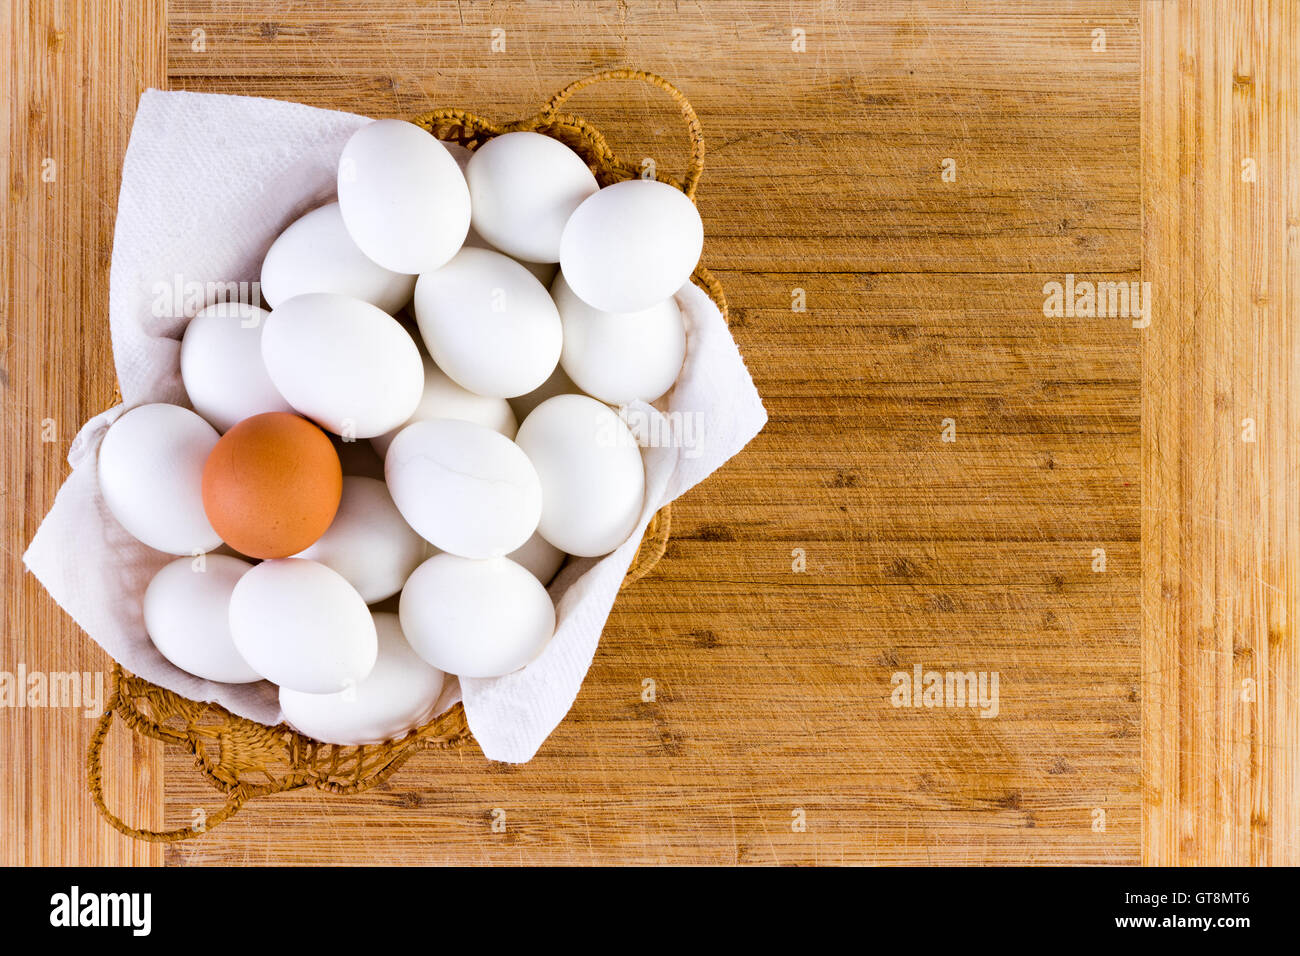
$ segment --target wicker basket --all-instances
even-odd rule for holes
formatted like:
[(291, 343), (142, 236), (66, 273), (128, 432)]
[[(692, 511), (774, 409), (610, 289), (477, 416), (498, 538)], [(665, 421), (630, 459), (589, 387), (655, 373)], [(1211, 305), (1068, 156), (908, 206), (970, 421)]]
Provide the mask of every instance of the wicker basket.
[[(115, 664), (110, 701), (91, 738), (87, 755), (88, 786), (95, 804), (111, 826), (126, 835), (151, 842), (175, 842), (201, 835), (231, 817), (251, 798), (308, 787), (335, 793), (358, 793), (386, 781), (418, 750), (457, 748), (471, 737), (461, 704), (405, 736), (379, 745), (343, 746), (324, 744), (303, 736), (285, 724), (271, 727), (237, 716), (217, 704), (193, 701), (128, 673)], [(187, 750), (215, 790), (225, 795), (225, 802), (199, 825), (159, 831), (135, 828), (124, 822), (106, 806), (103, 790), (102, 748), (115, 716), (137, 733)], [(593, 74), (564, 87), (531, 118), (498, 125), (461, 109), (440, 109), (412, 121), (441, 140), (456, 142), (472, 150), (493, 137), (510, 131), (531, 130), (559, 139), (583, 157), (602, 186), (643, 175), (641, 167), (619, 158), (596, 129), (580, 117), (558, 111), (573, 94), (594, 83), (611, 80), (638, 80), (665, 91), (678, 106), (687, 125), (691, 147), (690, 167), (681, 181), (657, 173), (657, 178), (678, 188), (693, 199), (703, 169), (704, 143), (697, 115), (682, 93), (661, 77), (641, 71), (620, 69)], [(667, 505), (653, 516), (623, 583), (624, 588), (648, 573), (664, 553), (670, 530), (670, 511)], [(725, 318), (728, 312), (721, 286), (702, 265), (691, 278), (711, 296)]]

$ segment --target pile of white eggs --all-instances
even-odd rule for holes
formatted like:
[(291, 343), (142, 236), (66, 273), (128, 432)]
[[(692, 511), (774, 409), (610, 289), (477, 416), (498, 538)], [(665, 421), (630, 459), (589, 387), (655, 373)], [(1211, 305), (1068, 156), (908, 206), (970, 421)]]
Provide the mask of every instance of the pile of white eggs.
[(450, 675), (493, 678), (523, 668), (541, 653), (556, 631), (556, 610), (546, 588), (569, 555), (597, 558), (620, 546), (635, 531), (646, 501), (641, 449), (616, 408), (636, 400), (656, 401), (671, 389), (683, 366), (687, 333), (674, 295), (688, 280), (700, 256), (704, 229), (692, 201), (671, 185), (637, 178), (601, 188), (585, 162), (562, 142), (534, 132), (504, 133), (470, 153), (404, 121), (382, 120), (358, 128), (339, 157), (337, 199), (289, 224), (264, 257), (260, 286), (266, 305), (213, 304), (189, 322), (181, 346), (181, 376), (191, 405), (139, 405), (115, 421), (100, 447), (99, 474), (106, 505), (124, 529), (149, 546), (178, 556), (150, 581), (143, 603), (144, 628), (163, 657), (194, 676), (225, 683), (272, 681), (288, 723), (309, 737), (341, 745), (388, 740), (429, 719)]

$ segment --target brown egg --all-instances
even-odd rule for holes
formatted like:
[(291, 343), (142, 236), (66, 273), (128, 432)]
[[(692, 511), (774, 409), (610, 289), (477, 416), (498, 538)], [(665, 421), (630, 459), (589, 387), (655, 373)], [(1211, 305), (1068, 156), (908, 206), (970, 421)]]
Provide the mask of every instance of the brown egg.
[(342, 491), (342, 473), (339, 458), (328, 436), (314, 424), (292, 413), (272, 412), (253, 416), (237, 423), (221, 437), (207, 459), (202, 476), (202, 497), (207, 518), (221, 538), (239, 553), (257, 558), (289, 557), (310, 546), (328, 529), (337, 511)]

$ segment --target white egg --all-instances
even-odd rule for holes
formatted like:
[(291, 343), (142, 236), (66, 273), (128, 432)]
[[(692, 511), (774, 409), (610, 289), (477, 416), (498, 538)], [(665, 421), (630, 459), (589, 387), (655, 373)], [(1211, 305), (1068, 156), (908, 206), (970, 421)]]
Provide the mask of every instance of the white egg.
[(399, 610), (403, 631), (417, 654), (436, 668), (465, 677), (496, 677), (515, 671), (538, 657), (555, 632), (555, 609), (547, 591), (529, 571), (509, 559), (472, 560), (442, 553), (425, 561), (412, 575), (402, 593)]
[(543, 506), (538, 529), (545, 539), (567, 554), (591, 557), (607, 554), (625, 541), (634, 531), (644, 504), (645, 482), (643, 461), (636, 440), (621, 418), (607, 406), (587, 396), (561, 395), (544, 401), (522, 422), (516, 440), (533, 464), (541, 481)]
[(261, 337), (267, 312), (261, 308), (241, 303), (216, 303), (201, 310), (187, 325), (181, 345), (180, 364), (183, 383), (194, 410), (222, 433), (246, 417), (266, 412), (293, 410), (271, 381), (261, 357)]
[(316, 561), (338, 572), (354, 587), (367, 604), (374, 604), (397, 593), (416, 566), (428, 556), (426, 543), (405, 521), (395, 505), (384, 482), (373, 478), (350, 476), (344, 478), (341, 500), (334, 518), (326, 532), (312, 545), (294, 556)]
[(281, 687), (279, 694), (280, 706), (288, 723), (301, 733), (318, 741), (346, 746), (381, 743), (401, 736), (429, 719), (443, 689), (445, 674), (418, 657), (403, 635), (397, 614), (381, 612), (372, 614), (378, 641), (377, 660), (369, 675), (347, 690), (331, 694), (309, 694)]
[(537, 406), (549, 398), (562, 394), (580, 394), (581, 391), (565, 372), (562, 365), (558, 365), (550, 377), (540, 386), (527, 394), (509, 399), (509, 403), (518, 421), (522, 422)]
[(383, 267), (398, 273), (417, 274), (440, 267), (452, 258), (464, 242), (470, 222), (470, 198), (463, 174), (448, 149), (431, 135), (413, 124), (392, 119), (377, 121), (361, 128), (349, 138), (341, 153), (338, 174), (338, 201), (348, 234), (365, 255)]
[(559, 314), (546, 288), (521, 265), (503, 254), (484, 249), (464, 248), (443, 268), (421, 274), (415, 290), (414, 306), (421, 335), (434, 362), (459, 385), (478, 395), (507, 398), (524, 394), (540, 386), (555, 369), (563, 343)]
[(170, 554), (189, 555), (210, 551), (223, 543), (206, 517), (202, 500), (202, 472), (207, 459), (219, 438), (218, 432), (195, 412), (173, 404), (147, 404), (131, 409), (114, 422), (101, 442), (98, 454), (98, 479), (108, 510), (129, 533), (148, 546)]
[(604, 402), (621, 406), (637, 399), (652, 403), (671, 388), (681, 370), (686, 350), (685, 328), (680, 308), (671, 297), (644, 310), (628, 313), (601, 312), (575, 295), (562, 274), (555, 279), (551, 290), (564, 326), (561, 364), (572, 380), (586, 393)]
[(703, 225), (696, 207), (684, 193), (667, 184), (652, 180), (633, 179), (610, 185), (584, 201), (570, 217), (561, 240), (561, 269), (573, 291), (590, 305), (605, 312), (638, 312), (671, 297), (689, 278), (698, 263), (703, 246)]
[(463, 388), (438, 368), (429, 356), (422, 356), (424, 364), (424, 389), (419, 405), (403, 425), (370, 440), (375, 450), (381, 457), (385, 455), (393, 437), (407, 424), (437, 418), (448, 418), (476, 422), (496, 431), (512, 440), (517, 430), (517, 418), (506, 399), (480, 396)]
[(538, 475), (522, 450), (509, 439), (480, 424), (449, 419), (435, 419), (407, 425), (392, 441), (385, 460), (386, 480), (395, 504), (409, 525), (440, 550), (470, 558), (501, 557), (524, 544), (537, 527), (542, 507), (542, 493)]
[(464, 171), (471, 197), (472, 225), (482, 237), (506, 254), (525, 261), (551, 263), (560, 261), (560, 237), (570, 216), (583, 201), (600, 189), (594, 176), (580, 156), (562, 142), (534, 131), (504, 133), (487, 141), (474, 152)]
[(143, 601), (143, 613), (147, 633), (161, 654), (170, 662), (188, 673), (209, 680), (227, 683), (246, 683), (261, 680), (260, 675), (244, 660), (235, 647), (229, 625), (229, 602), (235, 585), (252, 564), (239, 558), (209, 553), (199, 558), (185, 557), (174, 560), (158, 571), (146, 589)]
[(444, 141), (440, 140), (440, 142), (456, 162), (463, 174), (466, 169), (469, 161), (473, 155), (473, 151), (458, 143), (450, 141)]
[[(537, 278), (544, 286), (549, 287), (558, 271), (558, 254), (557, 260), (549, 262), (532, 262), (516, 257), (512, 257)], [(467, 169), (468, 163), (475, 153), (457, 143), (443, 142), (464, 173)], [(504, 251), (488, 242), (475, 229), (471, 218), (471, 224), (464, 243), (466, 247), (482, 248), (504, 253)]]
[(351, 238), (344, 224), (339, 204), (335, 202), (315, 209), (292, 223), (274, 242), (265, 256), (261, 272), (260, 291), (266, 302), (273, 307), (296, 295), (314, 292), (337, 293), (366, 301), (391, 314), (399, 310), (412, 298), (416, 275), (390, 271), (367, 257)]
[(262, 356), (274, 385), (295, 410), (329, 430), (346, 437), (367, 438), (384, 433), (404, 422), (416, 408), (423, 390), (423, 366), (419, 350), (409, 333), (391, 316), (367, 302), (332, 293), (308, 293), (281, 302), (266, 319), (262, 339)]
[(549, 584), (564, 562), (566, 555), (543, 538), (539, 532), (534, 532), (524, 545), (510, 553), (507, 557), (529, 570), (544, 586)]
[(341, 574), (317, 562), (295, 558), (266, 560), (247, 571), (235, 586), (230, 598), (229, 623), (236, 649), (257, 673), (276, 684), (306, 693), (323, 694), (346, 690), (364, 679), (374, 666), (377, 650), (376, 628), (364, 600)]

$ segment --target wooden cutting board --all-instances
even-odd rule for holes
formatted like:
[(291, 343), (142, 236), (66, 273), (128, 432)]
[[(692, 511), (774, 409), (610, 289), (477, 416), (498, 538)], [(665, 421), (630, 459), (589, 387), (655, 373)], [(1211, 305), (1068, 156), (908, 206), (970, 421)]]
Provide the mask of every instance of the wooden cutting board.
[[(816, 10), (793, 20), (773, 9), (602, 8), (600, 13), (558, 2), (513, 10), (474, 5), (417, 12), (385, 4), (334, 15), (321, 3), (255, 23), (240, 5), (171, 2), (168, 13), (170, 87), (267, 96), (378, 116), (405, 116), (451, 104), (504, 120), (529, 114), (570, 79), (620, 64), (662, 73), (689, 94), (710, 147), (699, 203), (707, 234), (705, 257), (733, 302), (733, 330), (772, 420), (747, 451), (675, 507), (673, 537), (660, 569), (621, 597), (577, 705), (534, 762), (524, 767), (489, 766), (478, 753), (422, 758), (384, 794), (339, 801), (308, 794), (260, 809), (207, 841), (175, 848), (171, 860), (337, 860), (361, 849), (374, 861), (1019, 861), (1132, 862), (1138, 851), (1139, 334), (1122, 320), (1044, 319), (1042, 283), (1072, 273), (1134, 279), (1140, 266), (1137, 24), (1130, 4), (1018, 19), (999, 12), (965, 17), (942, 5)], [(571, 102), (628, 155), (681, 169), (685, 135), (671, 102), (623, 83)], [(998, 672), (1000, 711), (892, 707), (892, 676), (922, 670)], [(179, 757), (166, 764), (169, 822), (206, 799)], [(1092, 52), (1092, 27), (1107, 29), (1107, 52)], [(1094, 548), (1106, 549), (1106, 573), (1092, 572)], [(493, 809), (505, 810), (506, 832), (493, 833)]]
[[(707, 234), (704, 258), (729, 295), (732, 330), (771, 416), (767, 428), (744, 452), (673, 507), (673, 538), (656, 572), (621, 594), (578, 702), (535, 759), (524, 767), (487, 763), (477, 749), (420, 756), (377, 792), (346, 798), (303, 792), (254, 803), (216, 833), (160, 851), (118, 845), (76, 791), (85, 720), (35, 710), (5, 718), (27, 763), (70, 768), (16, 793), (30, 806), (69, 806), (62, 831), (33, 809), (5, 828), (41, 834), (11, 845), (5, 859), (131, 859), (173, 863), (1103, 863), (1295, 861), (1295, 794), (1294, 503), (1260, 507), (1257, 496), (1295, 481), (1293, 359), (1260, 360), (1248, 343), (1294, 344), (1282, 321), (1294, 299), (1294, 258), (1281, 259), (1276, 221), (1239, 216), (1274, 245), (1226, 234), (1216, 249), (1277, 258), (1230, 360), (1194, 330), (1234, 327), (1230, 299), (1205, 300), (1203, 253), (1170, 210), (1219, 208), (1187, 194), (1186, 141), (1244, 148), (1239, 134), (1189, 125), (1227, 70), (1236, 95), (1259, 69), (1258, 103), (1295, 120), (1261, 79), (1289, 76), (1277, 54), (1239, 63), (1265, 46), (1248, 9), (1232, 13), (1242, 30), (1223, 40), (1215, 14), (1134, 2), (783, 4), (298, 4), (262, 11), (219, 0), (177, 0), (119, 16), (126, 45), (77, 37), (87, 76), (121, 61), (112, 106), (95, 114), (117, 137), (95, 165), (100, 201), (112, 207), (114, 174), (140, 85), (273, 97), (381, 117), (457, 105), (503, 121), (529, 114), (566, 82), (599, 69), (627, 65), (668, 76), (697, 107), (709, 150), (698, 201)], [(102, 288), (82, 286), (78, 318), (49, 293), (10, 337), (27, 375), (14, 415), (29, 429), (51, 394), (71, 426), (112, 399)], [(623, 155), (681, 169), (687, 153), (679, 116), (656, 92), (625, 83), (582, 93), (569, 107), (597, 125)], [(185, 756), (141, 747), (118, 754), (115, 798), (135, 822), (176, 827), (215, 802)], [(103, 661), (28, 577), (7, 622), (4, 664), (37, 647), (48, 661)], [(1160, 321), (1051, 312), (1050, 284), (1156, 279)], [(23, 445), (38, 473), (5, 478), (31, 490), (7, 530), (6, 558), (22, 549), (58, 485), (63, 443)], [(915, 706), (902, 695), (930, 672), (984, 678), (985, 706)], [(81, 196), (86, 223), (50, 237), (106, 275), (112, 219)], [(1250, 397), (1221, 385), (1199, 422), (1185, 417), (1213, 361), (1258, 387)], [(28, 43), (57, 49), (86, 28), (68, 10), (26, 23)], [(39, 321), (81, 337), (39, 373)], [(1236, 53), (1180, 79), (1179, 51), (1199, 44)], [(77, 80), (71, 72), (27, 82), (32, 114)], [(1217, 198), (1296, 210), (1280, 185), (1242, 197), (1226, 184)], [(1284, 136), (1257, 144), (1261, 169), (1282, 176)], [(1261, 432), (1253, 449), (1224, 450), (1249, 410)], [(1239, 536), (1200, 524), (1207, 493)], [(1253, 494), (1223, 480), (1255, 463)], [(151, 44), (152, 29), (166, 34), (165, 71)], [(1179, 416), (1160, 401), (1171, 393), (1187, 403)], [(1216, 599), (1244, 602), (1215, 619)], [(1294, 40), (1294, 19), (1268, 7)], [(55, 734), (56, 760), (35, 743)], [(1252, 701), (1231, 696), (1256, 678)], [(1190, 553), (1199, 577), (1179, 576)]]

